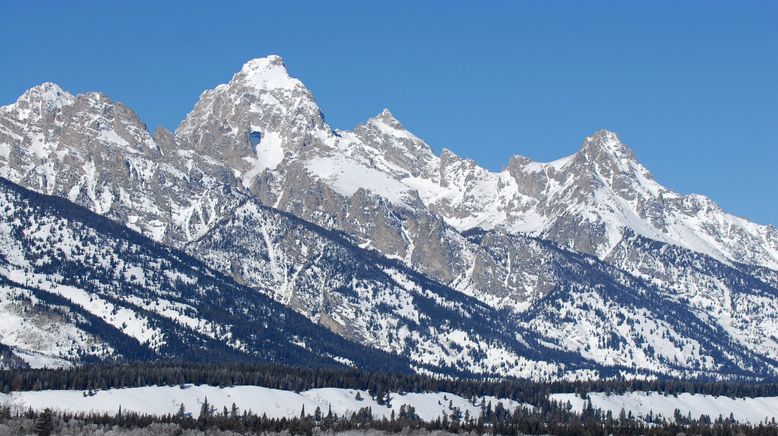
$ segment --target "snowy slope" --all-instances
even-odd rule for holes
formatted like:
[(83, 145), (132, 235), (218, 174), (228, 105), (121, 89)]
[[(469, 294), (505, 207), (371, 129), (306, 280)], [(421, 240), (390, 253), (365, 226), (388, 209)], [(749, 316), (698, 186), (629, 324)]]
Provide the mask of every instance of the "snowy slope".
[[(378, 357), (344, 341), (333, 341), (327, 329), (352, 341), (408, 359), (417, 370), (495, 374), (539, 379), (593, 377), (608, 367), (635, 371), (646, 370), (677, 374), (772, 374), (775, 367), (745, 350), (731, 345), (709, 327), (692, 329), (669, 326), (665, 312), (651, 313), (650, 307), (673, 307), (671, 301), (639, 297), (650, 292), (646, 285), (596, 260), (542, 242), (519, 237), (510, 246), (531, 245), (548, 261), (559, 288), (520, 319), (506, 318), (502, 313), (409, 270), (404, 265), (353, 245), (348, 238), (247, 200), (231, 216), (189, 248), (210, 253), (205, 259), (211, 267), (232, 272), (255, 291), (230, 283), (197, 262), (61, 200), (39, 196), (6, 183), (3, 197), (7, 231), (2, 253), (7, 262), (0, 270), (32, 300), (46, 298), (46, 309), (55, 304), (88, 318), (89, 324), (75, 323), (73, 335), (67, 336), (68, 328), (56, 327), (61, 348), (50, 350), (41, 345), (51, 340), (32, 341), (29, 330), (23, 336), (12, 321), (2, 341), (20, 351), (42, 353), (54, 358), (83, 359), (91, 349), (77, 340), (86, 334), (106, 340), (106, 333), (114, 335), (104, 356), (188, 356), (194, 343), (200, 343), (209, 359), (235, 358), (256, 352), (268, 359), (294, 362), (310, 352), (345, 364), (370, 368)], [(643, 323), (652, 323), (655, 333), (650, 339), (672, 333), (678, 342), (697, 345), (677, 351), (682, 359), (667, 364), (664, 354), (648, 353), (640, 360), (612, 359), (630, 351), (620, 343), (604, 342), (605, 354), (589, 353), (560, 339), (575, 339), (575, 335), (555, 335), (565, 330), (554, 311), (556, 301), (580, 300), (582, 292), (601, 292), (621, 308), (636, 306), (645, 311)], [(276, 307), (264, 295), (280, 300), (324, 328), (316, 329)], [(638, 291), (637, 303), (613, 297)], [(252, 332), (258, 321), (263, 332), (259, 342)], [(684, 312), (687, 322), (697, 325), (693, 315)], [(8, 295), (9, 302), (20, 298)], [(633, 335), (622, 329), (625, 338)]]
[(183, 253), (158, 244), (143, 236), (62, 199), (37, 194), (0, 179), (0, 282), (0, 310), (5, 315), (0, 326), (0, 342), (19, 351), (22, 358), (36, 355), (56, 360), (82, 361), (119, 358), (128, 359), (185, 358), (189, 360), (262, 360), (295, 364), (341, 366), (343, 361), (362, 368), (390, 368), (396, 371), (408, 371), (408, 364), (401, 359), (351, 343), (314, 324), (282, 305), (252, 289), (242, 286)]
[(593, 368), (589, 362), (580, 361), (573, 356), (556, 356), (557, 352), (542, 345), (534, 333), (525, 330), (516, 323), (506, 329), (506, 319), (491, 307), (422, 276), (398, 262), (384, 258), (376, 252), (358, 247), (344, 235), (329, 231), (248, 200), (235, 210), (229, 218), (188, 248), (193, 253), (200, 252), (208, 264), (220, 270), (229, 271), (242, 282), (297, 310), (313, 321), (353, 341), (406, 357), (415, 364), (468, 371), (472, 373), (534, 378), (555, 377), (580, 368)]
[(622, 409), (627, 413), (631, 412), (633, 416), (646, 417), (652, 414), (656, 417), (660, 415), (669, 421), (673, 422), (675, 410), (679, 409), (685, 418), (690, 414), (693, 419), (697, 419), (702, 415), (707, 415), (712, 421), (720, 417), (727, 418), (731, 415), (738, 421), (743, 423), (758, 424), (766, 420), (778, 419), (778, 397), (736, 398), (698, 394), (681, 393), (676, 396), (662, 394), (657, 392), (631, 392), (622, 394), (588, 393), (588, 401), (575, 394), (551, 394), (551, 400), (563, 403), (570, 403), (573, 411), (581, 412), (589, 400), (593, 408), (612, 413), (614, 417), (618, 417)]
[(736, 264), (725, 264), (709, 256), (635, 235), (627, 235), (611, 252), (608, 261), (637, 276), (659, 285), (659, 291), (669, 298), (683, 303), (707, 323), (722, 327), (732, 339), (752, 350), (778, 360), (778, 317), (775, 309), (778, 305), (778, 273), (772, 270)]
[[(464, 368), (472, 372), (536, 378), (560, 373), (560, 362), (570, 371), (583, 365), (570, 357), (576, 354), (606, 367), (626, 368), (678, 375), (775, 374), (778, 363), (749, 351), (749, 345), (732, 344), (722, 327), (686, 307), (670, 292), (660, 293), (648, 282), (637, 279), (595, 258), (566, 250), (546, 241), (525, 237), (471, 232), (467, 240), (489, 248), (492, 259), (505, 258), (503, 250), (514, 250), (506, 257), (524, 265), (525, 275), (532, 270), (537, 284), (549, 287), (548, 295), (538, 300), (519, 317), (507, 319), (488, 304), (480, 304), (409, 270), (398, 261), (390, 261), (373, 252), (354, 246), (348, 238), (248, 201), (188, 250), (205, 254), (206, 262), (218, 269), (232, 272), (240, 281), (258, 289), (340, 335), (363, 344), (409, 357), (410, 361), (444, 367)], [(556, 355), (556, 350), (573, 353), (567, 356)], [(776, 291), (763, 284), (763, 293)]]
[[(322, 388), (305, 391), (299, 393), (256, 386), (238, 386), (221, 388), (207, 385), (186, 385), (183, 389), (179, 387), (155, 386), (97, 391), (94, 396), (84, 396), (82, 391), (51, 390), (45, 391), (14, 392), (0, 398), (0, 402), (21, 410), (51, 408), (55, 410), (74, 412), (90, 412), (114, 414), (119, 410), (158, 415), (177, 413), (183, 403), (186, 412), (198, 417), (205, 398), (219, 412), (226, 407), (229, 411), (234, 403), (241, 413), (245, 410), (260, 415), (266, 414), (269, 418), (298, 417), (303, 407), (307, 413), (312, 414), (318, 406), (325, 415), (331, 407), (333, 413), (342, 416), (357, 412), (362, 408), (370, 407), (375, 418), (389, 418), (393, 410), (398, 415), (402, 405), (412, 405), (421, 419), (428, 421), (453, 413), (455, 407), (463, 413), (469, 412), (471, 416), (478, 416), (481, 410), (481, 403), (496, 405), (501, 402), (505, 408), (511, 411), (519, 407), (531, 407), (511, 400), (488, 397), (477, 398), (472, 401), (447, 392), (424, 393), (389, 393), (389, 404), (380, 404), (366, 391), (336, 388)], [(361, 399), (356, 399), (358, 393)]]
[(66, 305), (46, 304), (38, 299), (32, 290), (4, 283), (0, 288), (0, 343), (10, 348), (14, 354), (32, 368), (49, 367), (66, 367), (72, 365), (71, 361), (83, 356), (103, 357), (112, 355), (115, 351), (108, 343), (78, 324), (76, 319), (78, 315), (69, 311)]
[[(0, 247), (0, 278), (10, 285), (3, 301), (8, 321), (0, 326), (0, 342), (20, 351), (64, 360), (184, 358), (191, 360), (236, 360), (252, 358), (298, 364), (340, 365), (399, 371), (417, 370), (437, 373), (503, 375), (544, 379), (575, 375), (581, 368), (595, 373), (596, 364), (543, 346), (532, 332), (524, 331), (517, 323), (506, 330), (506, 319), (496, 310), (432, 281), (401, 265), (353, 245), (344, 237), (248, 201), (234, 213), (234, 219), (223, 223), (198, 242), (215, 257), (205, 259), (209, 265), (227, 270), (243, 263), (247, 268), (235, 271), (252, 289), (235, 283), (198, 261), (55, 197), (41, 196), (0, 179), (0, 224), (6, 236)], [(64, 314), (47, 322), (23, 313), (61, 310)], [(286, 258), (295, 250), (308, 252), (308, 258)], [(280, 300), (309, 318), (304, 318), (274, 300)], [(261, 229), (261, 237), (252, 238), (249, 229)], [(245, 263), (252, 252), (259, 260)], [(26, 323), (39, 328), (20, 330)]]

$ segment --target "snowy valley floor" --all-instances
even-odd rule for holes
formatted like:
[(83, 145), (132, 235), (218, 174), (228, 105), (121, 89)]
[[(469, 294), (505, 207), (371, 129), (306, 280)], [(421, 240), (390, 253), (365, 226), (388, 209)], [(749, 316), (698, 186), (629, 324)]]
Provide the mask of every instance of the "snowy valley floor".
[(774, 419), (778, 420), (778, 397), (736, 398), (709, 395), (681, 393), (676, 396), (663, 394), (655, 392), (632, 392), (610, 395), (600, 392), (588, 393), (588, 401), (575, 394), (570, 393), (560, 394), (552, 394), (550, 399), (563, 403), (570, 402), (573, 411), (580, 413), (586, 406), (586, 402), (590, 401), (593, 408), (606, 412), (610, 411), (617, 418), (623, 408), (626, 414), (630, 412), (636, 417), (645, 417), (651, 414), (655, 416), (661, 415), (672, 422), (676, 408), (685, 417), (689, 415), (695, 420), (702, 415), (707, 415), (713, 420), (720, 416), (727, 418), (731, 415), (739, 422), (746, 424), (757, 424)]
[(8, 395), (0, 394), (0, 402), (18, 410), (50, 408), (54, 410), (74, 413), (89, 412), (116, 414), (119, 409), (154, 415), (176, 414), (183, 403), (185, 411), (197, 418), (205, 398), (219, 412), (225, 407), (229, 410), (234, 402), (241, 412), (250, 411), (257, 415), (265, 414), (268, 418), (299, 417), (304, 406), (306, 414), (312, 414), (318, 406), (324, 415), (330, 410), (339, 416), (347, 416), (369, 406), (375, 418), (390, 418), (393, 410), (397, 415), (403, 405), (414, 406), (417, 415), (423, 420), (430, 421), (451, 413), (455, 408), (476, 418), (481, 411), (481, 403), (487, 404), (491, 402), (493, 407), (501, 402), (506, 409), (513, 410), (519, 407), (532, 408), (512, 400), (482, 397), (473, 402), (452, 393), (420, 393), (390, 394), (390, 405), (381, 405), (364, 390), (329, 388), (312, 389), (298, 393), (290, 391), (254, 386), (219, 387), (203, 385), (196, 386), (186, 385), (184, 389), (180, 387), (156, 386), (96, 391), (93, 396), (85, 396), (85, 391), (71, 390), (55, 390), (14, 392)]
[[(266, 414), (268, 418), (290, 418), (299, 416), (304, 407), (306, 414), (312, 414), (318, 407), (324, 415), (330, 410), (341, 417), (369, 406), (376, 418), (390, 417), (393, 410), (397, 415), (403, 405), (412, 406), (422, 420), (431, 421), (452, 413), (456, 408), (476, 418), (481, 411), (481, 404), (491, 403), (494, 408), (499, 402), (508, 410), (533, 407), (512, 400), (484, 397), (472, 401), (452, 393), (391, 393), (389, 404), (381, 405), (364, 390), (332, 388), (311, 389), (299, 393), (256, 386), (221, 387), (202, 385), (186, 385), (183, 389), (178, 386), (156, 386), (101, 390), (90, 396), (79, 390), (55, 390), (14, 392), (10, 394), (0, 394), (0, 404), (19, 410), (42, 410), (46, 408), (67, 412), (90, 412), (114, 414), (120, 410), (155, 415), (176, 414), (183, 403), (185, 411), (197, 418), (205, 398), (218, 411), (231, 408), (234, 403), (241, 412), (250, 411), (258, 415)], [(576, 394), (552, 394), (550, 399), (563, 403), (569, 402), (575, 412), (581, 412), (589, 400), (592, 407), (618, 416), (622, 409), (638, 417), (660, 415), (672, 421), (676, 408), (684, 415), (696, 419), (705, 414), (712, 418), (733, 416), (740, 423), (757, 424), (778, 418), (778, 397), (741, 398), (681, 393), (676, 396), (650, 392), (634, 392), (610, 395), (594, 392), (585, 400)]]

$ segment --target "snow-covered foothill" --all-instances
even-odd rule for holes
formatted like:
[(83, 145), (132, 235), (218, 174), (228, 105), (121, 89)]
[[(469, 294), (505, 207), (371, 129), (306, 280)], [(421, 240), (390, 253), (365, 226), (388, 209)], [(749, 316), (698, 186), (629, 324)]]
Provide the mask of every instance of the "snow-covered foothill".
[(623, 394), (589, 393), (587, 399), (582, 399), (579, 394), (567, 393), (553, 394), (549, 397), (554, 401), (565, 404), (569, 402), (574, 412), (582, 412), (589, 400), (594, 409), (612, 412), (613, 416), (617, 417), (622, 409), (627, 413), (631, 412), (633, 416), (645, 417), (652, 413), (655, 417), (659, 415), (670, 421), (674, 420), (675, 409), (679, 410), (684, 417), (690, 416), (694, 419), (698, 419), (702, 415), (706, 415), (715, 421), (718, 417), (729, 418), (731, 413), (735, 420), (744, 423), (757, 424), (766, 420), (778, 419), (778, 397), (736, 398), (708, 395), (683, 393), (676, 395), (668, 395), (656, 392), (642, 392), (638, 391)]
[(258, 415), (266, 414), (269, 418), (298, 417), (304, 407), (306, 414), (313, 414), (317, 406), (325, 415), (330, 409), (339, 416), (346, 416), (369, 406), (375, 418), (389, 418), (394, 410), (396, 416), (403, 405), (412, 406), (421, 419), (428, 421), (454, 413), (457, 408), (461, 413), (476, 417), (481, 413), (481, 404), (495, 406), (500, 402), (508, 410), (533, 407), (512, 400), (483, 397), (472, 400), (450, 393), (390, 393), (388, 403), (380, 404), (365, 390), (333, 388), (312, 389), (298, 393), (290, 391), (254, 386), (219, 387), (206, 385), (185, 385), (181, 386), (154, 386), (96, 391), (91, 396), (77, 390), (55, 390), (14, 392), (0, 398), (1, 402), (13, 408), (41, 410), (46, 408), (75, 413), (103, 413), (114, 414), (121, 410), (156, 415), (173, 414), (178, 413), (182, 404), (186, 412), (198, 417), (205, 399), (219, 412), (224, 408), (231, 409), (233, 402), (241, 412), (250, 411)]

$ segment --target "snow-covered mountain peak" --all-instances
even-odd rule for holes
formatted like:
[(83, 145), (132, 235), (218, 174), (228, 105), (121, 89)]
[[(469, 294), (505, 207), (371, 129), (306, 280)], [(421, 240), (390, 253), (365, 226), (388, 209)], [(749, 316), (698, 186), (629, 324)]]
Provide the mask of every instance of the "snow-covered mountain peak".
[(619, 143), (621, 142), (616, 133), (612, 131), (605, 129), (599, 129), (591, 136), (586, 138), (587, 141), (600, 141), (603, 143)]
[(446, 166), (450, 164), (455, 163), (462, 165), (468, 168), (476, 169), (480, 172), (487, 173), (492, 173), (484, 168), (480, 167), (476, 161), (470, 158), (460, 156), (453, 151), (449, 149), (444, 147), (441, 152), (440, 156), (441, 166), (445, 169)]
[(400, 140), (409, 140), (418, 143), (423, 144), (424, 148), (430, 148), (420, 139), (407, 130), (404, 126), (388, 109), (384, 109), (381, 113), (367, 121), (366, 125), (378, 130), (380, 134)]
[[(430, 146), (406, 129), (403, 125), (388, 109), (384, 109), (381, 113), (356, 127), (353, 132), (348, 132), (347, 137), (352, 138), (347, 142), (356, 147), (363, 150), (357, 153), (362, 155), (374, 164), (393, 174), (395, 178), (402, 178), (409, 174), (417, 176), (422, 172), (436, 159)], [(378, 155), (381, 162), (377, 161)]]
[(280, 66), (284, 67), (285, 65), (283, 60), (281, 56), (273, 54), (263, 57), (255, 58), (250, 60), (245, 63), (242, 69), (244, 71), (250, 70), (258, 68), (263, 68), (269, 65)]
[(50, 82), (46, 82), (28, 89), (20, 96), (15, 103), (3, 107), (2, 110), (6, 112), (16, 110), (20, 119), (27, 119), (31, 114), (36, 113), (40, 115), (45, 111), (61, 108), (72, 104), (76, 98), (73, 95), (65, 91), (55, 83)]
[(331, 128), (327, 126), (312, 93), (298, 80), (289, 75), (280, 56), (269, 56), (248, 61), (230, 82), (203, 93), (193, 109), (175, 132), (176, 142), (186, 145), (206, 154), (215, 161), (226, 164), (241, 181), (244, 186), (251, 186), (255, 178), (266, 169), (275, 169), (286, 154), (319, 148), (324, 144), (331, 144), (335, 138)]
[(623, 146), (623, 144), (615, 132), (604, 129), (600, 129), (591, 136), (585, 138), (584, 145), (594, 146), (614, 151), (620, 150)]
[(580, 150), (572, 156), (569, 162), (564, 161), (566, 172), (572, 174), (581, 184), (592, 187), (599, 186), (606, 186), (623, 198), (634, 199), (634, 194), (641, 192), (641, 196), (653, 198), (666, 189), (657, 183), (647, 169), (638, 161), (630, 148), (620, 140), (615, 133), (605, 130), (601, 130), (586, 138)]
[(270, 55), (266, 57), (253, 59), (245, 63), (240, 71), (233, 78), (232, 83), (239, 82), (244, 85), (258, 89), (264, 90), (279, 89), (287, 89), (291, 90), (303, 86), (302, 82), (290, 76), (281, 57), (276, 55)]
[(18, 101), (31, 101), (35, 100), (44, 101), (48, 101), (56, 103), (60, 106), (72, 103), (74, 96), (71, 94), (65, 91), (58, 85), (52, 82), (45, 82), (29, 89), (20, 97)]
[(381, 123), (391, 127), (398, 130), (405, 130), (404, 126), (400, 122), (387, 108), (384, 108), (381, 113), (374, 117), (369, 120), (367, 124), (374, 124)]
[[(37, 159), (47, 162), (52, 153), (57, 152), (57, 159), (61, 162), (67, 154), (87, 158), (100, 151), (102, 146), (120, 148), (133, 154), (148, 152), (155, 154), (158, 149), (153, 139), (146, 130), (146, 126), (135, 112), (126, 105), (112, 100), (101, 92), (88, 92), (74, 96), (53, 83), (48, 82), (29, 89), (13, 104), (3, 107), (1, 114), (0, 124), (5, 124), (9, 138), (6, 143), (8, 157), (13, 154), (24, 161), (28, 158)], [(48, 181), (53, 183), (56, 173), (51, 167), (45, 171)], [(36, 168), (32, 164), (21, 172), (25, 173)], [(0, 137), (0, 145), (5, 139)]]
[(509, 159), (508, 168), (521, 168), (533, 162), (532, 160), (522, 155), (514, 155)]
[(578, 154), (590, 160), (595, 160), (605, 158), (625, 162), (632, 162), (637, 163), (635, 156), (631, 149), (619, 139), (616, 133), (603, 129), (598, 131), (593, 135), (586, 138)]
[(460, 160), (461, 158), (455, 153), (451, 150), (445, 147), (443, 147), (441, 151), (440, 158), (442, 160), (452, 160), (450, 159)]

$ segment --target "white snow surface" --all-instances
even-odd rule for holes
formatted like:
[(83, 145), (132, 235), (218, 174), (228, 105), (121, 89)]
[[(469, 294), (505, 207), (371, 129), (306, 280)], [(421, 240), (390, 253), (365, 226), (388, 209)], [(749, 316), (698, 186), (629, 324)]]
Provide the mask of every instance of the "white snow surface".
[(253, 166), (242, 177), (242, 182), (245, 187), (250, 187), (254, 178), (266, 169), (273, 170), (284, 160), (284, 151), (282, 147), (282, 138), (278, 133), (272, 132), (265, 132), (256, 147), (256, 158), (246, 158)]
[[(653, 412), (654, 417), (659, 414), (672, 422), (676, 408), (686, 417), (689, 413), (694, 420), (705, 414), (714, 420), (721, 415), (725, 418), (730, 417), (730, 412), (737, 421), (745, 423), (757, 424), (767, 419), (778, 418), (778, 397), (735, 398), (698, 394), (681, 393), (676, 396), (662, 394), (655, 392), (631, 392), (619, 395), (609, 395), (605, 393), (590, 393), (588, 396), (593, 408), (605, 411), (610, 411), (617, 417), (622, 409), (639, 417), (644, 417)], [(582, 399), (579, 395), (572, 393), (560, 393), (550, 395), (551, 400), (563, 403), (569, 402), (574, 412), (581, 412), (585, 406), (587, 400)]]
[(239, 74), (245, 76), (246, 83), (258, 89), (293, 89), (303, 84), (300, 81), (289, 76), (284, 65), (281, 57), (276, 55), (271, 55), (266, 57), (254, 59), (245, 63)]
[(42, 354), (26, 351), (14, 350), (14, 354), (26, 362), (31, 368), (36, 369), (47, 368), (52, 369), (61, 368), (70, 368), (74, 366), (72, 362), (66, 360), (48, 356)]
[[(397, 415), (402, 405), (412, 405), (421, 419), (429, 421), (453, 413), (448, 404), (464, 413), (469, 410), (471, 416), (479, 416), (482, 402), (491, 403), (494, 408), (500, 401), (506, 409), (513, 410), (520, 407), (533, 407), (512, 400), (483, 397), (472, 401), (447, 392), (391, 394), (389, 405), (381, 405), (364, 390), (333, 388), (320, 388), (297, 393), (289, 391), (256, 386), (238, 386), (221, 388), (207, 385), (186, 385), (183, 389), (178, 386), (154, 386), (97, 391), (94, 396), (84, 396), (84, 391), (70, 390), (55, 390), (14, 392), (0, 399), (12, 408), (41, 410), (46, 408), (77, 413), (90, 412), (114, 414), (119, 410), (158, 415), (177, 413), (182, 403), (187, 411), (197, 418), (205, 399), (219, 411), (225, 407), (229, 410), (234, 402), (241, 412), (250, 411), (259, 415), (265, 414), (270, 418), (294, 417), (299, 416), (302, 408), (309, 414), (313, 414), (317, 406), (326, 414), (330, 405), (333, 412), (340, 416), (348, 415), (365, 407), (370, 407), (375, 418), (390, 417), (393, 409)], [(356, 399), (358, 392), (361, 399)]]
[(364, 189), (369, 192), (380, 196), (395, 204), (402, 205), (409, 194), (409, 188), (399, 183), (389, 175), (379, 170), (360, 164), (342, 156), (335, 156), (313, 159), (306, 163), (306, 167), (310, 172), (326, 182), (334, 191), (346, 197), (351, 197), (360, 189)]

